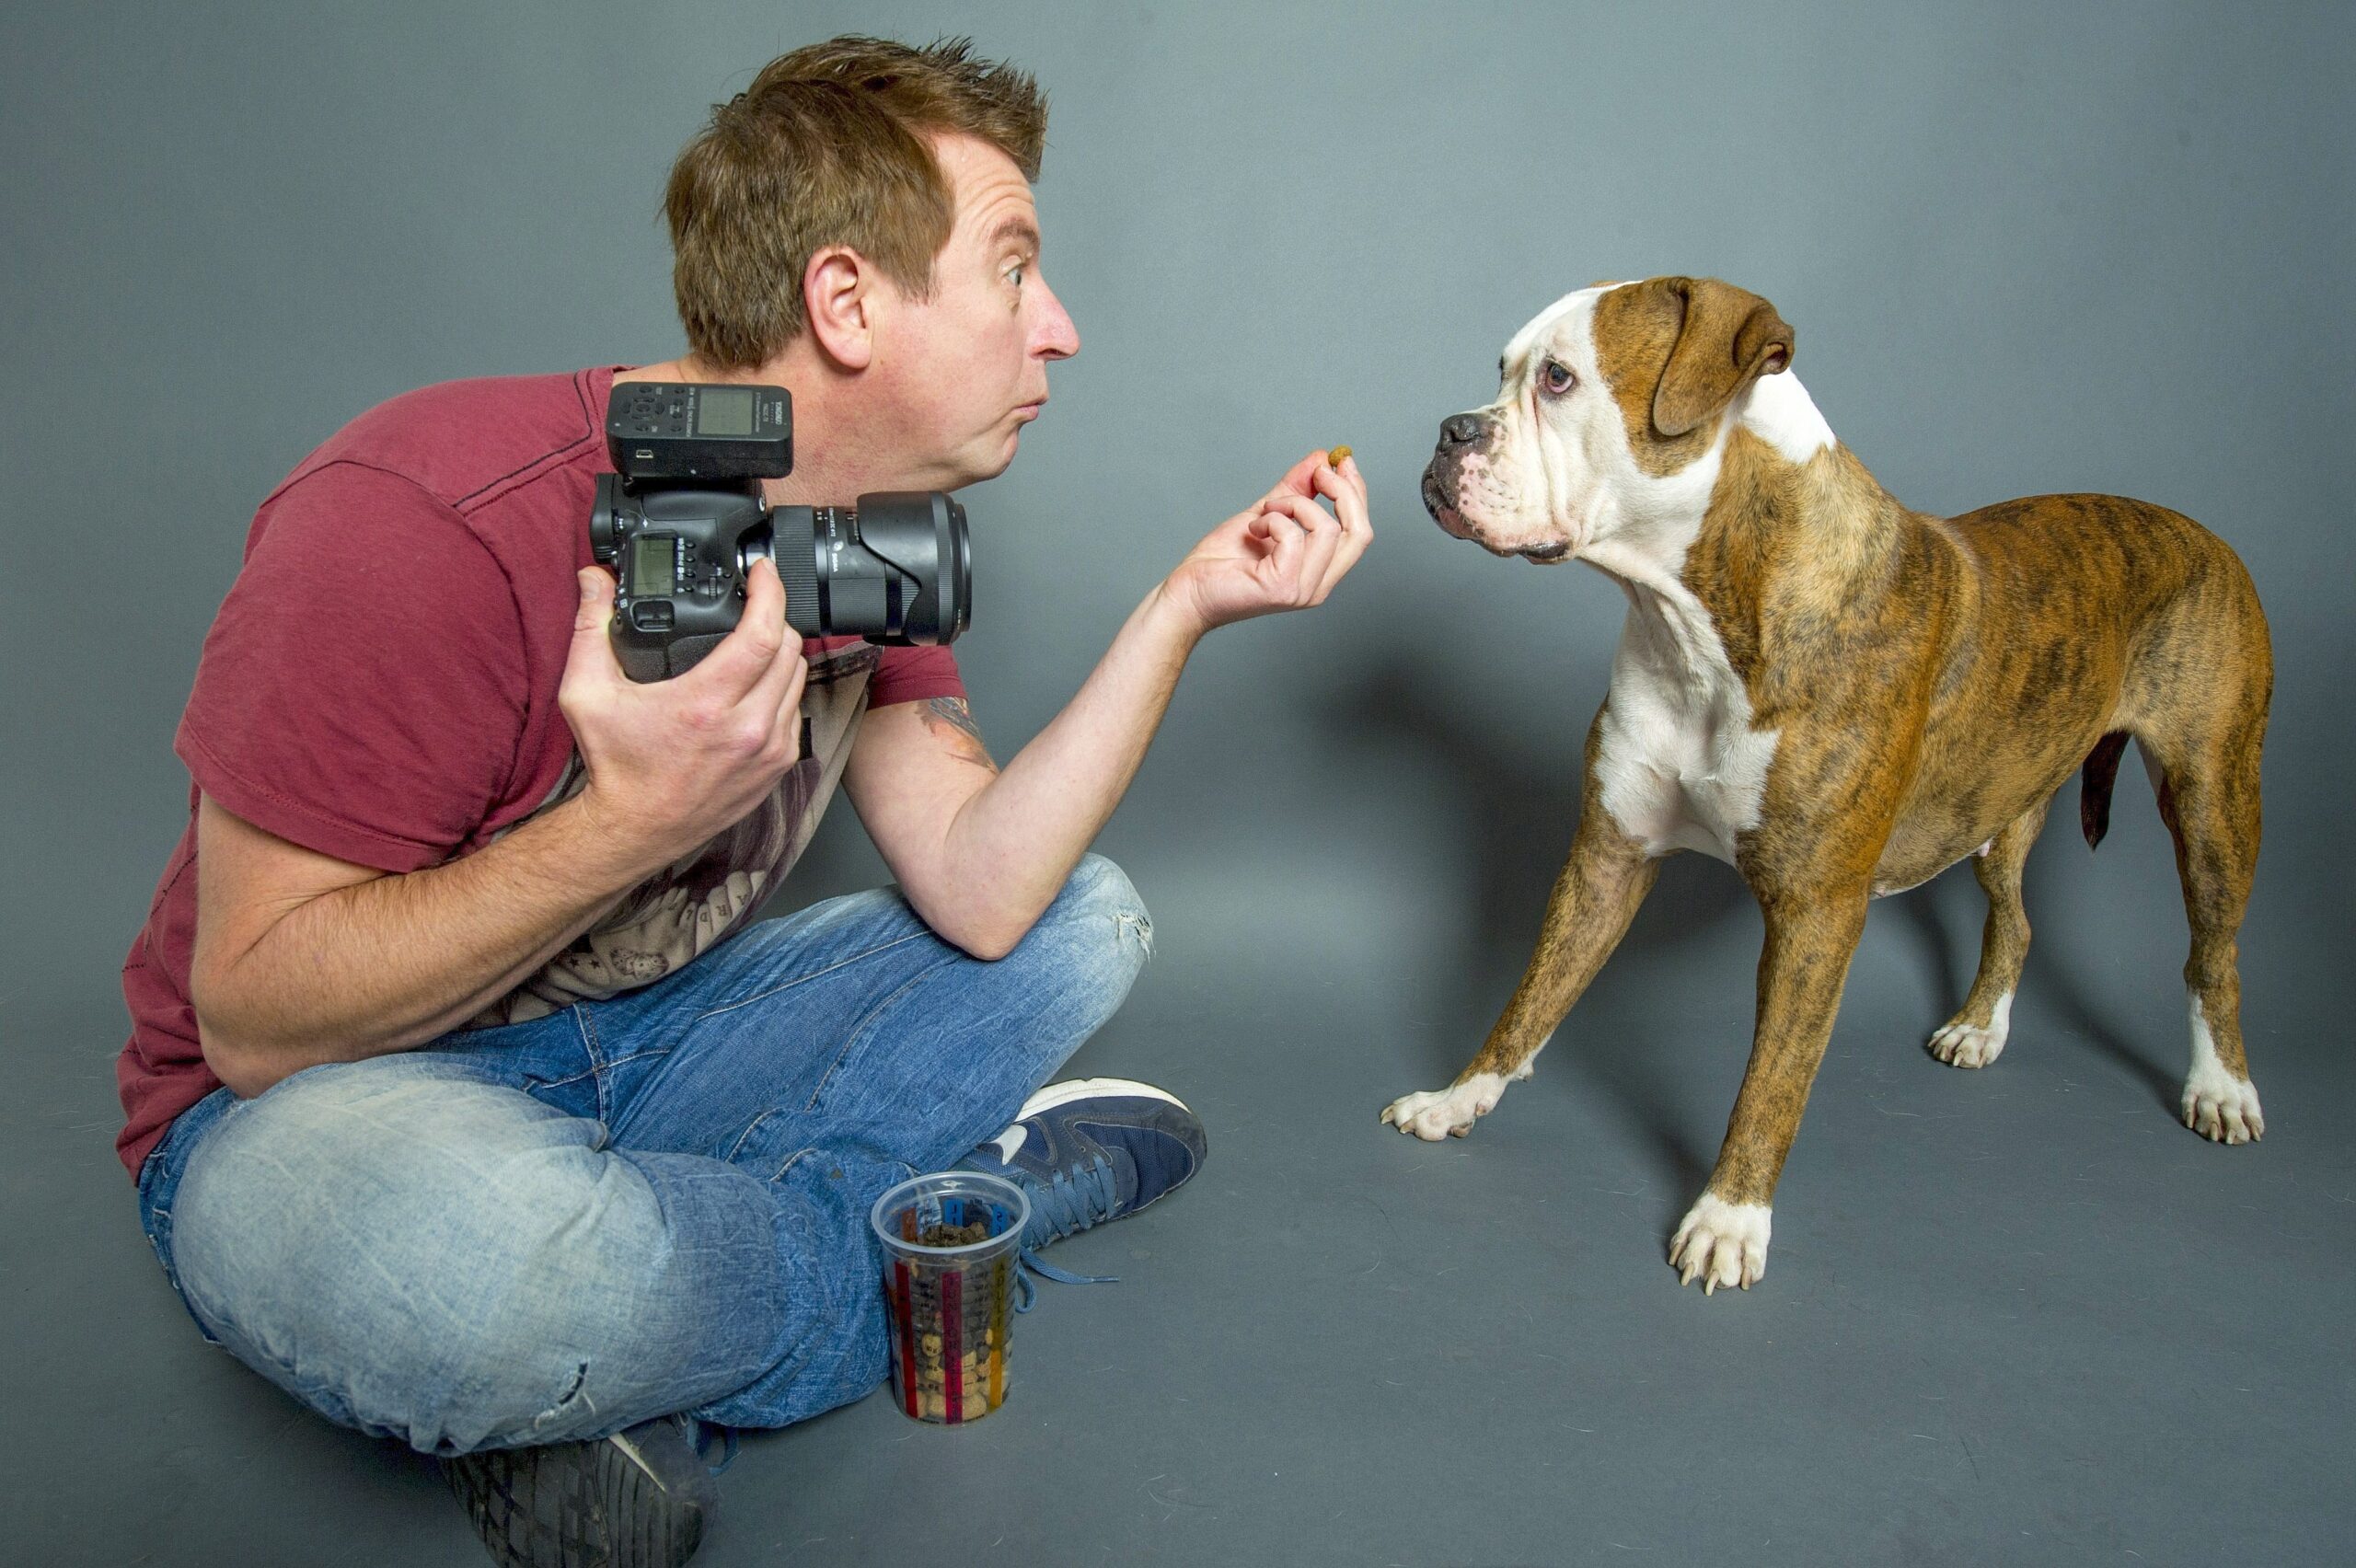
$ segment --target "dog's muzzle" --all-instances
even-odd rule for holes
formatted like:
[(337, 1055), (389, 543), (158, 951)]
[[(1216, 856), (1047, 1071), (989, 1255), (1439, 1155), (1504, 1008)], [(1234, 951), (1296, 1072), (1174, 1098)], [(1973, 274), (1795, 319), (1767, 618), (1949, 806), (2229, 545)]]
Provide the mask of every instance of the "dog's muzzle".
[(1461, 465), (1466, 455), (1483, 449), (1490, 433), (1486, 420), (1475, 413), (1457, 413), (1443, 421), (1436, 453), (1422, 476), (1421, 497), (1427, 510), (1443, 530), (1457, 537), (1475, 537), (1458, 509)]
[(1421, 497), (1427, 511), (1444, 530), (1456, 536), (1464, 536), (1464, 522), (1456, 509), (1457, 486), (1455, 469), (1441, 456), (1436, 455), (1424, 472), (1421, 482)]

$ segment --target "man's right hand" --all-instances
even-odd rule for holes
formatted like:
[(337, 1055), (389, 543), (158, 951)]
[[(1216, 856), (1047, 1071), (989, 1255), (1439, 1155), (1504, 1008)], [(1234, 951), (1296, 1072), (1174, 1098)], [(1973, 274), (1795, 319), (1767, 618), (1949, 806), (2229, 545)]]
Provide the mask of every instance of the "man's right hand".
[(680, 676), (642, 685), (630, 680), (620, 666), (608, 635), (615, 584), (607, 571), (593, 567), (577, 573), (582, 594), (558, 701), (587, 769), (583, 807), (620, 851), (653, 872), (716, 836), (755, 809), (800, 757), (801, 702), (808, 673), (801, 634), (786, 623), (786, 597), (772, 562), (762, 557), (745, 576), (746, 601), (740, 622), (710, 652)]

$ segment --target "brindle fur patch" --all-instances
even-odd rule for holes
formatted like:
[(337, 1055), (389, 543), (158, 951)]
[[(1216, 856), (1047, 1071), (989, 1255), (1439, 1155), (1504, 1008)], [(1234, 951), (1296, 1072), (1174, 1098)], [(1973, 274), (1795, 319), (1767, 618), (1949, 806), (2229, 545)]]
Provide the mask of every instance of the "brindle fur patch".
[[(1943, 521), (1904, 509), (1842, 445), (1795, 464), (1738, 428), (1682, 579), (1710, 610), (1762, 728), (1782, 732), (1757, 829), (1738, 841), (1737, 862), (1770, 924), (1753, 1056), (1710, 1190), (1727, 1202), (1770, 1202), (1831, 1030), (1842, 980), (1872, 893), (1912, 887), (1994, 839), (2025, 859), (2035, 828), (2005, 836), (2024, 818), (2040, 824), (2054, 791), (2116, 731), (2133, 735), (2158, 769), (2162, 813), (2176, 837), (2193, 940), (2185, 978), (2203, 1002), (2223, 1066), (2246, 1078), (2235, 945), (2258, 844), (2258, 757), (2272, 677), (2265, 622), (2246, 571), (2223, 543), (2180, 513), (2120, 497), (2036, 496)], [(1964, 1015), (1978, 1022), (2016, 979), (2027, 940), (2015, 865), (1992, 889), (1989, 944)]]

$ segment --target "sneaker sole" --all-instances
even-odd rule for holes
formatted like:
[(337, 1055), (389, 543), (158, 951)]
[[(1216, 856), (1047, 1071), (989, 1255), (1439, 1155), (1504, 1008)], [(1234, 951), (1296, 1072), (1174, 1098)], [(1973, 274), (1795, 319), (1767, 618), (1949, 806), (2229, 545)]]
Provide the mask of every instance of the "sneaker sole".
[(1147, 1098), (1162, 1101), (1192, 1113), (1190, 1109), (1175, 1096), (1151, 1084), (1114, 1078), (1091, 1078), (1061, 1082), (1046, 1086), (1025, 1101), (1013, 1120), (1020, 1121), (1040, 1112), (1079, 1099), (1110, 1095)]
[(593, 1442), (480, 1451), (444, 1462), (449, 1483), (493, 1560), (507, 1568), (680, 1568), (696, 1552), (710, 1517), (710, 1500), (677, 1496), (664, 1489), (645, 1466), (617, 1439)]

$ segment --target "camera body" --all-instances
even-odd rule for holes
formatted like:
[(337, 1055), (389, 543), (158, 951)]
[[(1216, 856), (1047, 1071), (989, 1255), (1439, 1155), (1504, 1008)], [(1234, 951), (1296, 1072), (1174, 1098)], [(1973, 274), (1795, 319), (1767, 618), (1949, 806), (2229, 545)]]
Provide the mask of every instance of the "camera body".
[(764, 555), (772, 560), (787, 594), (787, 623), (805, 636), (851, 635), (884, 644), (946, 643), (966, 629), (970, 617), (970, 557), (964, 509), (944, 492), (872, 492), (851, 506), (767, 506), (760, 480), (791, 472), (791, 394), (775, 386), (616, 382), (609, 396), (606, 438), (617, 473), (599, 476), (588, 526), (594, 557), (616, 571), (618, 585), (611, 632), (618, 661), (630, 679), (642, 682), (676, 676), (706, 655), (740, 622), (747, 571)]

